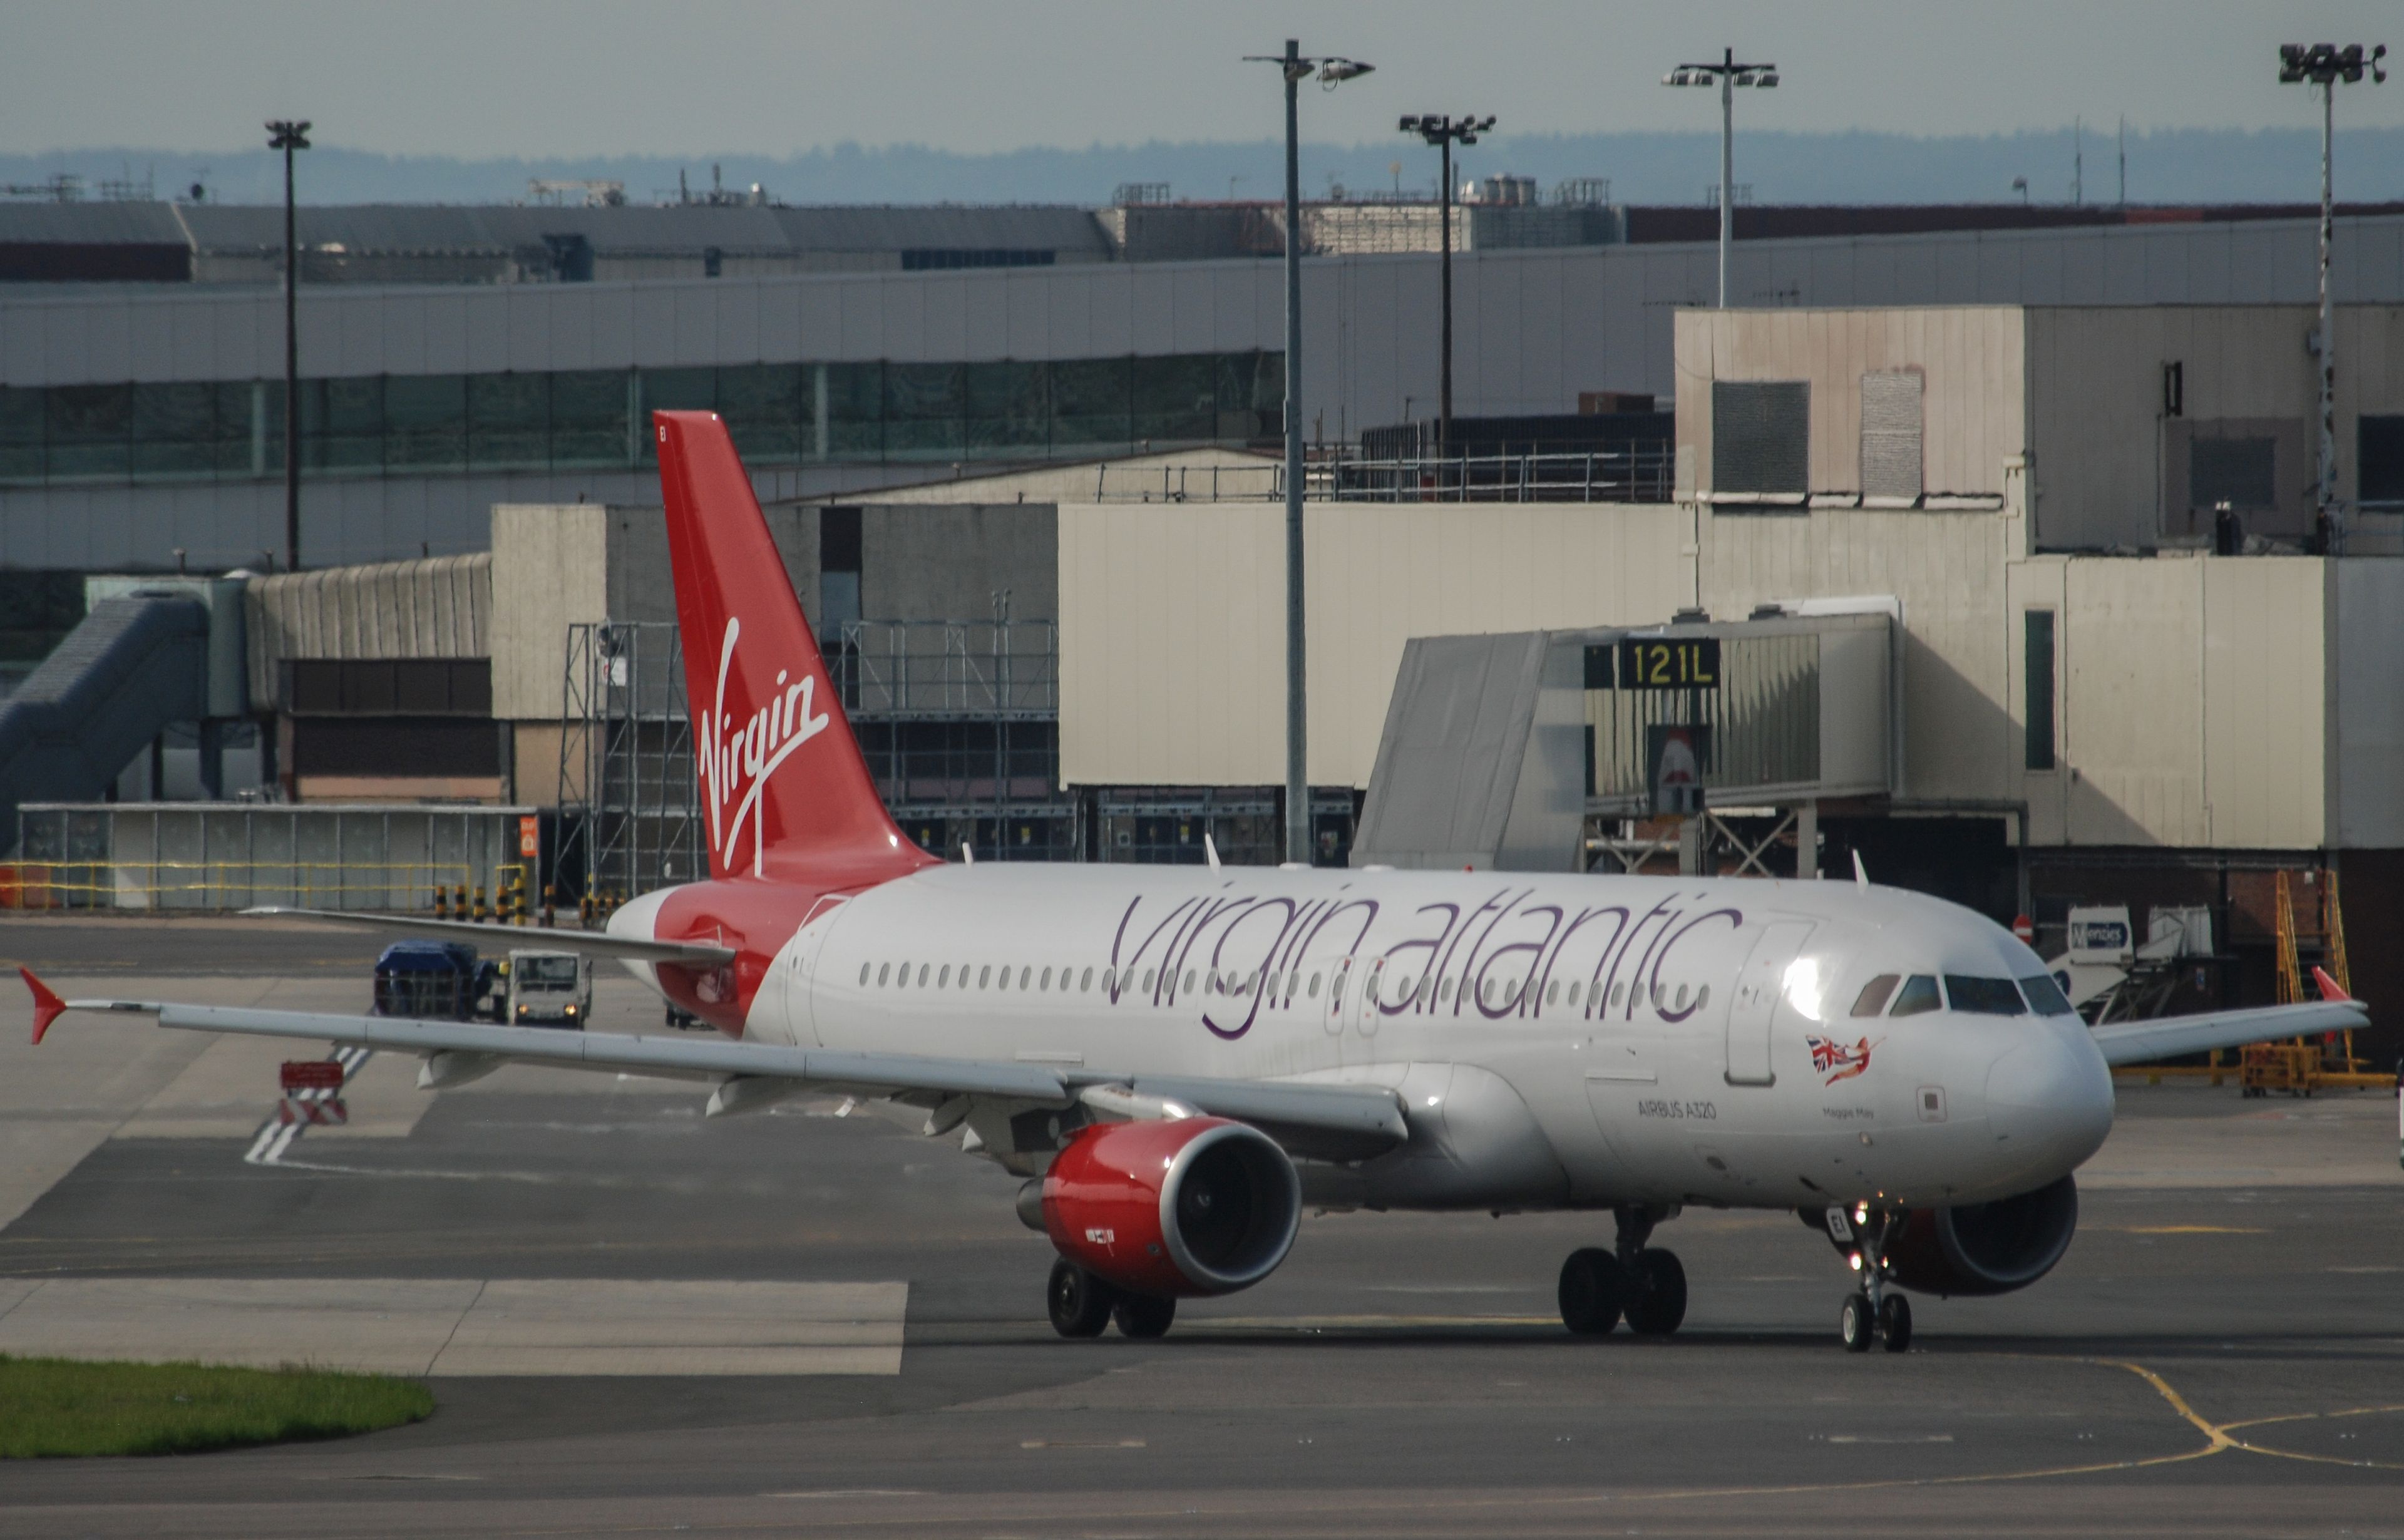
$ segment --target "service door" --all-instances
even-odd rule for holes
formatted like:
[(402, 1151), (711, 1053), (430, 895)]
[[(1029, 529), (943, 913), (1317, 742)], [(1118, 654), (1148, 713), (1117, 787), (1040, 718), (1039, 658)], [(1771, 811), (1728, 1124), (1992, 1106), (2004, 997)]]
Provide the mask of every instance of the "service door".
[(1731, 1085), (1769, 1085), (1772, 1081), (1770, 1047), (1772, 1027), (1782, 1000), (1786, 972), (1814, 927), (1808, 922), (1778, 921), (1768, 926), (1753, 946), (1736, 982), (1726, 1022), (1726, 1079)]

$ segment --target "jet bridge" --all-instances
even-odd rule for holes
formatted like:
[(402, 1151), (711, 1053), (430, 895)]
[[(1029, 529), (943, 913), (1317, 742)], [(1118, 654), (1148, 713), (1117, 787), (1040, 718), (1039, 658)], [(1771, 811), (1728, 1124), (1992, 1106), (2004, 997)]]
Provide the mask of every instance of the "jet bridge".
[(1814, 808), (1822, 799), (1887, 795), (1894, 785), (1898, 627), (1889, 608), (1862, 606), (1841, 613), (1766, 613), (1742, 622), (1684, 621), (1661, 626), (1413, 638), (1405, 646), (1352, 853), (1353, 864), (1543, 871), (1580, 870), (1586, 818), (1690, 817), (1719, 806)]
[(194, 721), (203, 724), (203, 780), (211, 779), (216, 726), (244, 714), (243, 584), (240, 580), (93, 578), (87, 583), (91, 605), (84, 620), (0, 707), (0, 852), (14, 847), (21, 803), (95, 800), (141, 749), (172, 723)]

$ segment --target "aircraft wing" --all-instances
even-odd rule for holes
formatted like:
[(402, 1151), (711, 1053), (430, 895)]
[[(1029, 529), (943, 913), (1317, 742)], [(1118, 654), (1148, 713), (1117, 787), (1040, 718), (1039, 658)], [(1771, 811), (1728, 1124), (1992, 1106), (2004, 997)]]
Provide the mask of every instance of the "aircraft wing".
[(421, 1085), (459, 1085), (509, 1062), (581, 1069), (719, 1084), (713, 1110), (765, 1105), (788, 1088), (911, 1100), (921, 1106), (967, 1096), (1064, 1110), (1096, 1087), (1125, 1086), (1133, 1097), (1178, 1101), (1197, 1111), (1253, 1124), (1299, 1156), (1330, 1159), (1363, 1159), (1405, 1141), (1409, 1133), (1396, 1093), (1382, 1086), (1115, 1075), (1107, 1071), (998, 1060), (792, 1047), (707, 1037), (668, 1038), (449, 1021), (200, 1005), (169, 1001), (104, 999), (63, 1001), (25, 971), (35, 999), (35, 1043), (61, 1014), (72, 1010), (153, 1015), (161, 1027), (360, 1045), (385, 1052), (419, 1054), (428, 1061)]
[(391, 916), (364, 912), (327, 911), (266, 905), (243, 911), (245, 916), (298, 918), (353, 928), (521, 948), (567, 952), (587, 956), (717, 968), (734, 959), (734, 948), (705, 943), (655, 941), (599, 932)]
[(2174, 1056), (2270, 1041), (2368, 1027), (2369, 1015), (2358, 1001), (2342, 998), (2314, 1002), (2110, 1023), (2091, 1030), (2108, 1063), (2117, 1065), (2151, 1061)]

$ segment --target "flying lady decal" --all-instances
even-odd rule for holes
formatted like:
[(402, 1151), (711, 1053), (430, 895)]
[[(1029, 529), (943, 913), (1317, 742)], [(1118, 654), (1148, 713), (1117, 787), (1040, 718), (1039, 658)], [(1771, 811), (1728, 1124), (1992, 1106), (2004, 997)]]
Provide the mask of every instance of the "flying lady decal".
[(1806, 1037), (1814, 1071), (1826, 1076), (1824, 1084), (1830, 1085), (1864, 1073), (1869, 1066), (1872, 1053), (1877, 1044), (1866, 1036), (1850, 1045), (1835, 1040), (1813, 1035)]

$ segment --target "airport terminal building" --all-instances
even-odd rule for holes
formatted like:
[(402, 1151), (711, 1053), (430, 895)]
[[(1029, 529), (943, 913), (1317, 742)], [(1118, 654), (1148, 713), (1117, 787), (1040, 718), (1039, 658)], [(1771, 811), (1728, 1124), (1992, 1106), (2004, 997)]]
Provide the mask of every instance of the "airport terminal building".
[[(2281, 903), (2306, 955), (2326, 958), (2346, 909), (2359, 936), (2404, 913), (2404, 719), (2392, 701), (2404, 590), (2404, 215), (2340, 222), (2336, 536), (2313, 507), (2313, 227), (2288, 218), (1765, 238), (1737, 247), (1738, 309), (1708, 310), (1714, 253), (1699, 242), (1472, 250), (1456, 259), (1457, 387), (1463, 419), (1565, 419), (1580, 406), (1661, 408), (1658, 483), (1561, 481), (1533, 441), (1476, 475), (1363, 470), (1363, 432), (1429, 417), (1438, 386), (1434, 259), (1376, 251), (1304, 263), (1308, 432), (1309, 780), (1321, 861), (1563, 868), (1680, 861), (1643, 781), (1650, 733), (1698, 727), (1705, 831), (1689, 870), (1870, 872), (2059, 935), (2073, 905), (2211, 916), (2179, 987), (2208, 1000), (2267, 997)], [(690, 755), (643, 413), (707, 406), (728, 418), (889, 805), (928, 848), (1004, 859), (1197, 861), (1205, 831), (1235, 860), (1273, 860), (1283, 811), (1283, 532), (1274, 440), (1283, 411), (1281, 281), (1274, 262), (1104, 259), (564, 283), (303, 286), (304, 573), (272, 572), (282, 541), (281, 309), (273, 291), (196, 283), (0, 291), (0, 564), (19, 576), (252, 571), (217, 603), (243, 635), (242, 698), (213, 739), (119, 757), (119, 810), (40, 837), (139, 861), (138, 802), (193, 791), (213, 751), (220, 791), (254, 783), (292, 803), (530, 809), (552, 876), (633, 890), (693, 869)], [(1704, 649), (1729, 670), (1726, 693), (1635, 692), (1610, 661), (1634, 634)], [(1438, 785), (1403, 783), (1432, 744), (1477, 770)], [(2404, 973), (2364, 947), (2358, 988), (2404, 999)]]

